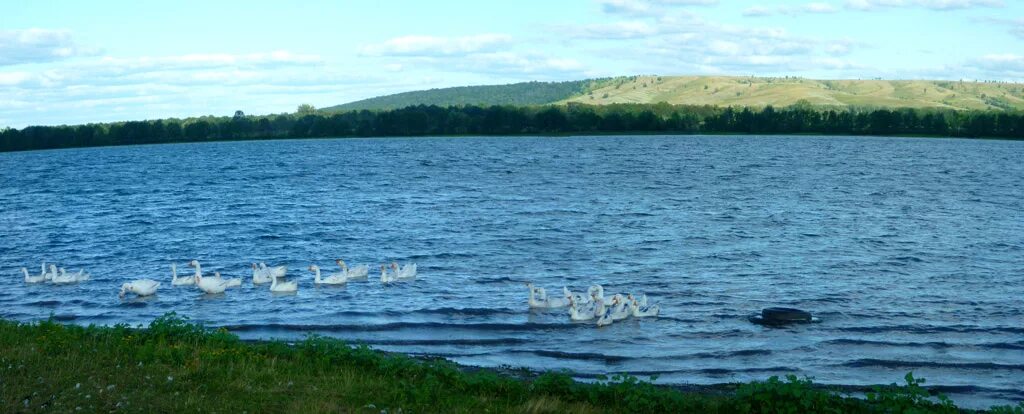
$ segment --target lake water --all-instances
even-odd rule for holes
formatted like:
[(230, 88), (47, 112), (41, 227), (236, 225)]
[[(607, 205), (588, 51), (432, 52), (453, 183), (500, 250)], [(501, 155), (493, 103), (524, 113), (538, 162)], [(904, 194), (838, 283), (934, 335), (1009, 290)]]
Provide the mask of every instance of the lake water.
[[(658, 382), (703, 384), (760, 379), (787, 373), (813, 376), (817, 382), (854, 385), (899, 382), (908, 370), (949, 391), (957, 402), (975, 407), (1024, 399), (1024, 142), (850, 137), (606, 136), (602, 137), (394, 138), (207, 143), (79, 149), (0, 154), (0, 262), (10, 283), (0, 291), (0, 317), (24, 321), (53, 318), (76, 324), (146, 323), (170, 310), (211, 326), (224, 326), (244, 338), (299, 338), (310, 332), (361, 342), (384, 350), (444, 356), (462, 364), (572, 370), (582, 377), (611, 372), (658, 375)], [(169, 281), (169, 263), (195, 259), (229, 277), (250, 276), (249, 263), (258, 260), (285, 265), (301, 285), (297, 296), (275, 296), (248, 283), (221, 296), (206, 297), (193, 288), (165, 286), (150, 300), (119, 300), (117, 287), (126, 279), (146, 277)], [(605, 328), (570, 321), (564, 311), (529, 312), (525, 280), (558, 292), (564, 284), (579, 292), (598, 282), (609, 292), (646, 292), (661, 308), (662, 318), (624, 321)], [(333, 271), (333, 258), (372, 266), (391, 260), (418, 262), (420, 275), (415, 282), (384, 287), (373, 278), (341, 288), (315, 288), (306, 267), (313, 262)], [(21, 265), (37, 273), (41, 260), (56, 261), (73, 271), (84, 266), (95, 278), (77, 286), (25, 285), (20, 280)], [(773, 304), (806, 308), (822, 322), (777, 330), (751, 324), (746, 317)]]

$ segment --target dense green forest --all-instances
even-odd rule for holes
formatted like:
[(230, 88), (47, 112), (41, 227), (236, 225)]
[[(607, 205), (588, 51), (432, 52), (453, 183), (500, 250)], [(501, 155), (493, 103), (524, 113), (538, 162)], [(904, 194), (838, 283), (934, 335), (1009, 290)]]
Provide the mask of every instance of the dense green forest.
[(328, 114), (308, 110), (293, 114), (248, 116), (238, 111), (234, 116), (138, 121), (70, 126), (34, 126), (0, 131), (0, 150), (7, 151), (94, 146), (225, 140), (325, 137), (367, 137), (445, 135), (470, 135), (659, 133), (674, 134), (827, 134), (850, 135), (910, 135), (972, 137), (1024, 138), (1024, 112), (986, 111), (952, 111), (905, 109), (864, 111), (854, 110), (819, 110), (807, 105), (798, 105), (777, 109), (770, 106), (762, 109), (661, 104), (615, 104), (598, 106), (579, 104), (519, 107), (511, 106), (414, 106), (394, 110), (372, 111), (367, 110)]
[(553, 82), (527, 82), (503, 85), (466, 86), (414, 91), (366, 99), (321, 109), (321, 111), (330, 113), (364, 109), (373, 110), (395, 109), (419, 105), (455, 106), (468, 105), (484, 106), (499, 105), (511, 105), (516, 106), (549, 104), (582, 94), (591, 88), (600, 85), (603, 80), (581, 80), (579, 81)]

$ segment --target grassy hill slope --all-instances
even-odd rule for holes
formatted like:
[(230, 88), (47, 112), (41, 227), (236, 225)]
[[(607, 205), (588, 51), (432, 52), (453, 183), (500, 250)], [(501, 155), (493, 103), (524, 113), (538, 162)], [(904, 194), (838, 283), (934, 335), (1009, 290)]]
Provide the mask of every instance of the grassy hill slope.
[(367, 109), (371, 110), (394, 109), (421, 104), (442, 106), (465, 105), (478, 105), (482, 106), (497, 105), (535, 105), (546, 104), (564, 100), (583, 93), (596, 86), (592, 80), (582, 80), (580, 81), (554, 82), (528, 82), (504, 85), (466, 86), (407, 92), (366, 99), (321, 109), (327, 112), (336, 112)]
[(877, 108), (941, 108), (962, 110), (977, 109), (1024, 109), (1024, 84), (915, 80), (815, 80), (795, 78), (720, 77), (698, 76), (636, 76), (613, 79), (581, 96), (571, 97), (560, 102), (580, 102), (593, 104), (666, 102), (674, 104), (703, 104), (723, 106), (788, 106), (804, 100), (815, 106)]
[(799, 78), (770, 78), (714, 76), (655, 76), (651, 75), (562, 82), (532, 82), (504, 85), (470, 86), (407, 92), (362, 100), (322, 109), (328, 112), (368, 109), (392, 109), (421, 104), (442, 106), (461, 105), (533, 105), (575, 102), (591, 104), (634, 103), (660, 103), (703, 105), (763, 107), (769, 105), (784, 107), (804, 101), (814, 106), (842, 108), (939, 108), (961, 110), (1024, 110), (1024, 84), (918, 80), (815, 80)]

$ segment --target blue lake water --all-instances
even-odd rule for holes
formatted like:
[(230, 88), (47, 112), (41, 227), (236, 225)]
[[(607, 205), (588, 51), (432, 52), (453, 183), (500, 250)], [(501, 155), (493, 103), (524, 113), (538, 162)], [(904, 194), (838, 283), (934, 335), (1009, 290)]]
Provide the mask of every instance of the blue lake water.
[[(245, 338), (300, 338), (308, 332), (338, 337), (392, 351), (443, 356), (463, 364), (573, 370), (582, 377), (611, 372), (658, 375), (658, 382), (703, 384), (753, 380), (786, 373), (813, 376), (817, 382), (853, 385), (898, 382), (908, 370), (950, 390), (956, 402), (978, 407), (1024, 399), (1024, 142), (848, 137), (607, 136), (603, 137), (397, 138), (204, 143), (0, 153), (0, 263), (9, 283), (0, 292), (0, 317), (25, 321), (53, 318), (75, 324), (145, 323), (171, 310), (211, 326), (224, 326)], [(145, 277), (170, 281), (168, 264), (194, 259), (228, 277), (250, 276), (249, 263), (258, 260), (289, 266), (289, 275), (301, 281), (297, 296), (276, 296), (249, 283), (222, 296), (206, 297), (193, 288), (164, 285), (154, 298), (119, 300), (118, 287), (123, 280)], [(563, 285), (578, 291), (599, 282), (610, 292), (645, 292), (661, 306), (662, 318), (620, 322), (605, 328), (570, 321), (564, 311), (529, 312), (526, 280), (558, 292)], [(313, 262), (333, 271), (336, 257), (373, 267), (388, 260), (419, 263), (417, 281), (384, 287), (372, 278), (340, 288), (315, 288), (306, 267)], [(21, 265), (36, 273), (42, 260), (92, 272), (94, 280), (74, 286), (27, 285), (20, 282)], [(822, 322), (777, 330), (750, 324), (746, 317), (773, 304), (813, 311)]]

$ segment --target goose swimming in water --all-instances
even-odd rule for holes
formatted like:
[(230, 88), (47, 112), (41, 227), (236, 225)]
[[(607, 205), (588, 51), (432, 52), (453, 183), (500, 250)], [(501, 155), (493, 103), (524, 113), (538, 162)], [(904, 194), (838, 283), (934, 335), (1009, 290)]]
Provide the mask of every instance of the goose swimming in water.
[(414, 263), (404, 265), (406, 266), (401, 266), (396, 262), (392, 262), (391, 267), (396, 275), (397, 279), (412, 279), (416, 278), (417, 274), (417, 265)]
[(227, 282), (221, 279), (207, 278), (202, 277), (200, 263), (196, 260), (191, 260), (188, 265), (195, 268), (195, 275), (194, 273), (195, 284), (199, 289), (208, 294), (216, 294), (223, 293), (227, 287)]
[(604, 298), (600, 298), (595, 295), (592, 295), (593, 302), (595, 307), (595, 316), (600, 318), (606, 315), (608, 309), (607, 304)]
[(40, 274), (36, 276), (31, 276), (28, 271), (26, 267), (22, 267), (21, 269), (24, 275), (24, 279), (25, 283), (40, 283), (46, 281), (46, 276), (45, 272)]
[(590, 301), (581, 304), (572, 297), (569, 298), (570, 305), (569, 309), (570, 319), (576, 321), (585, 321), (594, 319), (596, 314), (595, 303), (596, 302)]
[(341, 269), (347, 280), (366, 280), (368, 277), (368, 265), (360, 265), (350, 268), (347, 265), (343, 260), (339, 258), (335, 261)]
[(270, 291), (277, 293), (286, 293), (297, 292), (298, 286), (298, 280), (290, 281), (283, 281), (279, 282), (280, 278), (274, 277), (271, 283)]
[(138, 296), (148, 296), (154, 294), (161, 283), (150, 279), (141, 279), (122, 284), (119, 296), (124, 297), (127, 292), (135, 293)]
[(241, 278), (232, 278), (226, 279), (222, 278), (219, 272), (214, 272), (214, 278), (226, 282), (228, 288), (233, 287), (237, 287), (241, 286), (242, 280)]
[(630, 301), (634, 301), (635, 300), (640, 307), (647, 307), (648, 305), (648, 298), (646, 294), (647, 293), (640, 293), (639, 296), (635, 296), (631, 294), (627, 295)]
[(611, 318), (611, 314), (605, 304), (603, 299), (594, 296), (594, 302), (596, 303), (597, 309), (595, 313), (597, 316), (597, 326), (599, 327), (611, 325), (611, 323), (615, 321)]
[(613, 321), (618, 321), (623, 320), (629, 317), (632, 313), (631, 309), (627, 305), (623, 296), (619, 294), (613, 295), (612, 302), (613, 306), (608, 312)]
[(89, 276), (84, 273), (84, 269), (82, 269), (76, 274), (68, 274), (64, 268), (60, 268), (59, 275), (57, 271), (56, 265), (50, 265), (51, 273), (56, 275), (50, 280), (55, 284), (69, 284), (78, 282), (88, 280)]
[(178, 277), (176, 268), (176, 264), (172, 262), (170, 265), (172, 272), (172, 286), (191, 285), (195, 285), (195, 277), (191, 276), (186, 276)]
[(260, 262), (259, 266), (262, 270), (266, 272), (273, 278), (283, 278), (285, 275), (287, 270), (286, 266), (282, 266), (268, 267), (264, 262)]
[(260, 267), (257, 263), (252, 263), (251, 266), (253, 271), (252, 280), (253, 284), (271, 283), (273, 278), (268, 268)]
[(574, 303), (578, 306), (582, 306), (587, 304), (591, 302), (591, 298), (589, 295), (585, 295), (573, 292), (566, 287), (563, 287), (563, 293), (567, 298), (571, 298), (573, 303)]
[(530, 294), (528, 300), (529, 307), (534, 308), (560, 308), (569, 306), (569, 299), (572, 297), (552, 298), (548, 297), (545, 289), (536, 287), (531, 283), (528, 283), (527, 286), (530, 290)]
[(52, 281), (53, 277), (58, 275), (57, 274), (55, 269), (53, 272), (48, 271), (48, 269), (44, 261), (41, 266), (42, 268), (42, 275), (44, 276), (44, 280), (48, 281)]
[(381, 274), (380, 279), (382, 283), (387, 284), (392, 283), (398, 281), (397, 274), (389, 273), (385, 265), (380, 265)]
[(331, 274), (325, 278), (322, 279), (320, 269), (317, 265), (309, 265), (309, 270), (315, 273), (315, 284), (320, 285), (322, 284), (327, 285), (342, 285), (347, 283), (347, 276), (343, 273), (337, 273)]
[(630, 294), (628, 297), (628, 302), (630, 307), (631, 313), (634, 317), (647, 317), (658, 316), (660, 309), (658, 305), (649, 306), (647, 303), (647, 295), (642, 293), (639, 299)]

